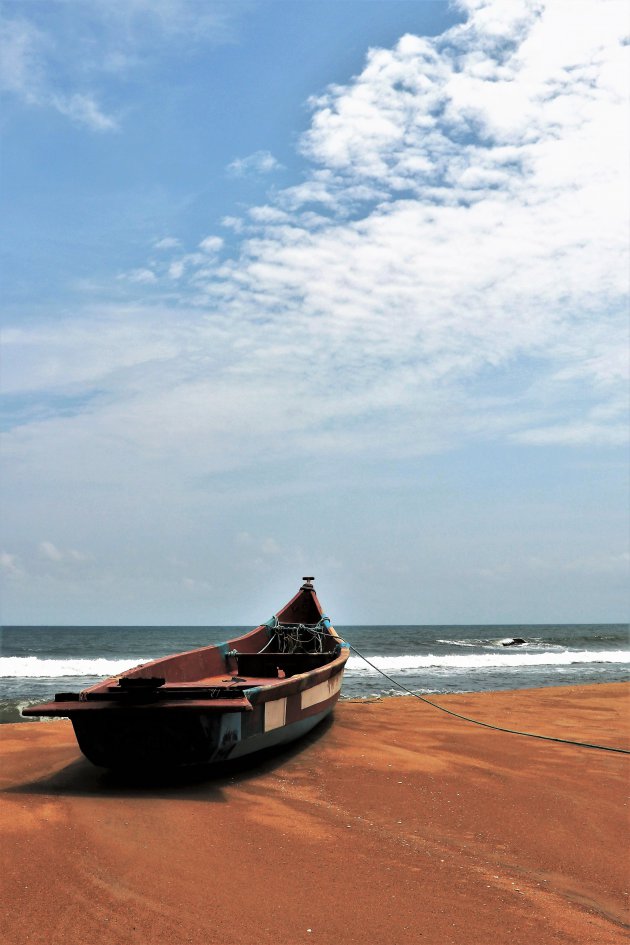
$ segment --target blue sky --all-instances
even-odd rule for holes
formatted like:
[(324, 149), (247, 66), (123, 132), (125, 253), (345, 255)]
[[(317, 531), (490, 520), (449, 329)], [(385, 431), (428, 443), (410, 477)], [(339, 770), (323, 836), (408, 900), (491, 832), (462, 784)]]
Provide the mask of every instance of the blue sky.
[(232, 2), (66, 2), (2, 4), (3, 397), (4, 401), (2, 585), (3, 623), (252, 623), (265, 618), (293, 592), (303, 572), (316, 574), (322, 599), (338, 623), (479, 623), (614, 621), (627, 619), (628, 583), (628, 17), (625, 2), (501, 2)]

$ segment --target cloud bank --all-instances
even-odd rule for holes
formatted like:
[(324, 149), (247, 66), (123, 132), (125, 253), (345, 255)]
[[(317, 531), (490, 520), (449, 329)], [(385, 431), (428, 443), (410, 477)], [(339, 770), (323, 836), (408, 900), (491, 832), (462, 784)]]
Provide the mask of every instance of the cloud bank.
[[(129, 281), (155, 292), (129, 300), (120, 319), (111, 307), (85, 313), (101, 325), (98, 344), (127, 350), (122, 359), (149, 365), (156, 330), (168, 341), (164, 370), (176, 372), (180, 383), (163, 391), (167, 399), (186, 398), (186, 386), (208, 388), (203, 404), (258, 401), (263, 387), (267, 432), (284, 429), (287, 390), (325, 440), (328, 424), (349, 422), (354, 440), (357, 420), (386, 430), (385, 439), (397, 440), (393, 427), (411, 422), (418, 439), (401, 448), (420, 450), (473, 428), (533, 442), (620, 441), (626, 360), (623, 355), (627, 283), (627, 47), (624, 5), (613, 0), (593, 5), (466, 2), (467, 22), (434, 39), (405, 35), (394, 48), (371, 50), (363, 72), (345, 86), (334, 86), (312, 101), (312, 121), (300, 144), (312, 164), (301, 183), (276, 192), (271, 202), (227, 222), (242, 235), (237, 254), (222, 257), (223, 240), (213, 232), (194, 251), (182, 252), (173, 238), (161, 241), (159, 256), (126, 275)], [(74, 317), (62, 332), (16, 330), (7, 338), (31, 358), (46, 348), (47, 368), (21, 371), (21, 387), (74, 377), (85, 383), (82, 321)], [(123, 395), (106, 369), (90, 379)], [(176, 313), (171, 326), (162, 322), (159, 313), (168, 303)], [(200, 404), (211, 431), (213, 410)]]

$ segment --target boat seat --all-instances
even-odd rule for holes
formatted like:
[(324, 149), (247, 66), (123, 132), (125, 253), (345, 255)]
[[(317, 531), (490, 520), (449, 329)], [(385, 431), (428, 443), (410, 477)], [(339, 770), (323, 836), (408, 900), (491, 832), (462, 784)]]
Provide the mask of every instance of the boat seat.
[(246, 677), (253, 676), (271, 678), (278, 678), (282, 669), (284, 677), (287, 677), (315, 669), (332, 661), (335, 657), (335, 653), (281, 653), (266, 652), (262, 653), (241, 653), (236, 656), (238, 674)]

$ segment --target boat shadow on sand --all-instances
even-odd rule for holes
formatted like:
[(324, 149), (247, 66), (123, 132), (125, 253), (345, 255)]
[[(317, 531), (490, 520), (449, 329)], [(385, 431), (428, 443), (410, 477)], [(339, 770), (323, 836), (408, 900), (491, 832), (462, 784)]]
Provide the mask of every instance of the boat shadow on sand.
[(294, 742), (266, 749), (249, 756), (208, 766), (170, 770), (157, 769), (139, 772), (116, 772), (97, 768), (81, 756), (53, 773), (0, 790), (0, 794), (13, 794), (55, 796), (168, 798), (173, 797), (185, 800), (203, 800), (220, 803), (227, 801), (223, 788), (255, 779), (262, 775), (269, 774), (305, 753), (328, 733), (333, 723), (332, 713), (323, 720), (310, 732)]

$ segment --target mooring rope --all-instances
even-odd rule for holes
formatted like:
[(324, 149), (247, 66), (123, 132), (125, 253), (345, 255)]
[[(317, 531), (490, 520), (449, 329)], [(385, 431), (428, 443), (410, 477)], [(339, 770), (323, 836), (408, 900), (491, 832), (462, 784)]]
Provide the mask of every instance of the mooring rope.
[[(339, 642), (344, 643), (369, 666), (399, 688), (420, 701), (453, 717), (488, 729), (505, 733), (579, 747), (630, 755), (630, 749), (603, 745), (521, 731), (489, 723), (463, 715), (445, 707), (413, 691), (397, 680), (386, 673), (368, 659), (352, 644), (345, 640)], [(319, 645), (318, 651), (323, 652), (322, 638), (329, 635), (326, 630), (319, 629), (328, 618), (323, 618), (315, 625), (281, 625), (275, 616), (267, 622), (267, 627), (275, 632), (261, 652), (267, 649), (273, 639), (277, 638), (280, 644), (286, 646), (287, 642), (293, 646), (305, 643), (299, 638), (300, 631), (307, 631), (311, 636), (311, 640), (318, 639)], [(281, 640), (281, 634), (285, 639)]]
[(528, 737), (580, 747), (625, 754), (630, 754), (630, 750), (621, 748), (583, 742), (557, 737), (548, 736), (515, 730), (485, 722), (463, 715), (436, 703), (413, 691), (379, 668), (347, 641), (344, 641), (352, 651), (371, 667), (395, 685), (421, 701), (454, 717), (492, 730)]

